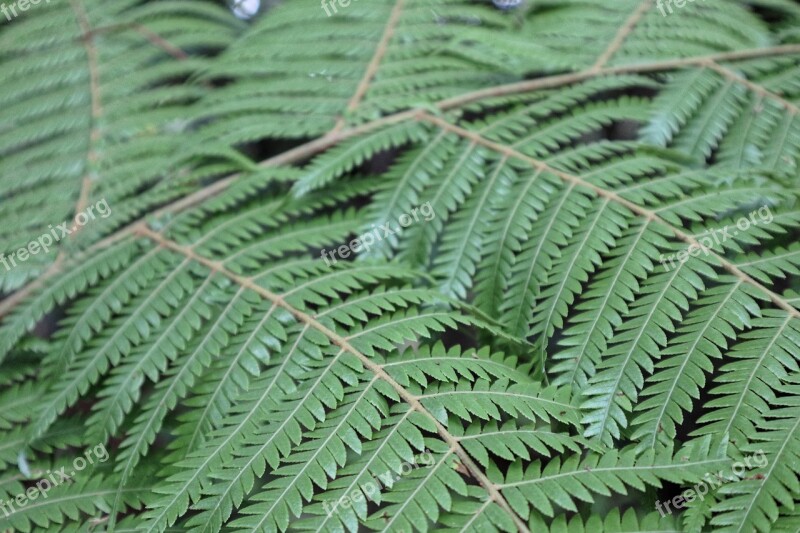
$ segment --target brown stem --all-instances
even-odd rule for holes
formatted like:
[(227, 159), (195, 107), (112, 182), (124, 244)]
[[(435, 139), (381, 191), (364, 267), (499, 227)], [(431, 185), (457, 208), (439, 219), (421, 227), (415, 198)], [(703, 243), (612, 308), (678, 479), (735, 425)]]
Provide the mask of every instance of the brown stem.
[(364, 366), (380, 379), (386, 382), (397, 392), (399, 396), (415, 410), (428, 418), (435, 426), (439, 435), (458, 456), (470, 473), (487, 491), (491, 500), (495, 501), (501, 508), (511, 516), (520, 531), (529, 533), (527, 526), (521, 518), (514, 512), (497, 487), (483, 472), (467, 453), (457, 438), (450, 433), (424, 406), (418, 397), (408, 391), (390, 376), (383, 367), (353, 347), (348, 340), (330, 329), (310, 315), (293, 307), (280, 295), (272, 292), (257, 284), (252, 278), (240, 276), (226, 269), (221, 262), (212, 260), (198, 254), (190, 247), (181, 245), (142, 225), (137, 229), (136, 233), (151, 240), (160, 246), (176, 252), (228, 278), (241, 287), (251, 290), (276, 306), (284, 309), (302, 323), (322, 333), (335, 345), (359, 359)]
[[(95, 46), (90, 23), (88, 17), (80, 0), (70, 0), (70, 4), (75, 14), (79, 26), (84, 37), (82, 41), (87, 55), (89, 73), (91, 108), (91, 118), (86, 161), (87, 172), (82, 181), (78, 199), (75, 208), (75, 216), (82, 212), (88, 204), (89, 195), (92, 187), (91, 173), (88, 169), (93, 165), (97, 158), (94, 148), (94, 144), (101, 137), (98, 128), (98, 122), (102, 116), (103, 112), (101, 101), (100, 90), (99, 66), (97, 50)], [(76, 224), (75, 229), (69, 238), (73, 239), (83, 227)]]
[[(320, 138), (285, 152), (262, 162), (260, 166), (271, 167), (294, 163), (305, 159), (342, 141), (355, 136), (360, 135), (381, 127), (413, 118), (415, 111), (411, 110), (382, 118), (364, 125)], [(233, 183), (241, 174), (235, 174), (200, 189), (192, 194), (164, 206), (147, 215), (148, 217), (157, 218), (166, 214), (175, 213), (193, 206), (223, 191)], [(56, 261), (36, 280), (0, 302), (0, 318), (4, 317), (31, 294), (37, 290), (48, 280), (59, 273), (65, 264), (65, 257), (59, 256)], [(68, 265), (74, 265), (83, 258), (123, 240), (147, 225), (144, 219), (138, 219), (94, 244), (69, 260)]]
[(751, 81), (741, 76), (735, 72), (727, 68), (720, 65), (716, 62), (711, 60), (703, 65), (713, 70), (729, 80), (741, 84), (760, 96), (775, 100), (791, 114), (796, 115), (800, 110), (798, 106), (787, 100), (778, 94), (771, 91), (761, 85)]
[(188, 58), (188, 54), (142, 24), (136, 23), (120, 23), (94, 28), (84, 32), (80, 39), (88, 39), (95, 36), (120, 30), (132, 30), (138, 32), (154, 45), (162, 49), (177, 59), (184, 60)]
[[(673, 226), (658, 216), (655, 212), (642, 207), (626, 199), (611, 191), (604, 189), (584, 180), (577, 176), (555, 169), (544, 162), (526, 155), (512, 148), (488, 140), (476, 133), (457, 126), (437, 117), (432, 116), (424, 112), (419, 112), (418, 118), (491, 149), (506, 156), (518, 159), (526, 162), (538, 170), (550, 173), (571, 184), (589, 189), (599, 196), (608, 199), (625, 207), (634, 213), (650, 221), (658, 223), (671, 231), (675, 237), (699, 249), (707, 249), (696, 238)], [(800, 318), (800, 311), (791, 305), (779, 295), (770, 290), (742, 271), (735, 265), (718, 254), (709, 250), (709, 254), (717, 259), (725, 270), (740, 280), (754, 286), (768, 296), (772, 303), (796, 318)]]
[[(372, 58), (366, 69), (364, 74), (347, 106), (346, 110), (348, 113), (355, 111), (366, 93), (371, 82), (377, 72), (383, 58), (387, 50), (403, 9), (404, 0), (396, 0), (395, 4), (388, 20), (381, 38)], [(335, 133), (341, 130), (345, 125), (345, 118), (341, 116), (338, 120), (331, 133)]]
[(636, 25), (640, 20), (652, 6), (652, 0), (645, 0), (634, 11), (619, 30), (613, 40), (605, 51), (601, 55), (591, 69), (597, 71), (604, 67), (613, 56), (622, 46), (627, 38), (633, 31)]
[[(709, 61), (735, 61), (775, 55), (800, 54), (800, 45), (783, 45), (775, 47), (753, 49), (635, 65), (620, 66), (592, 71), (588, 69), (580, 72), (555, 75), (483, 89), (439, 101), (435, 106), (444, 111), (466, 105), (483, 99), (563, 86), (599, 76), (666, 71), (705, 64)], [(413, 118), (417, 115), (417, 111), (412, 109), (384, 117), (357, 127), (330, 133), (323, 137), (296, 147), (280, 155), (262, 162), (261, 166), (273, 166), (298, 162), (352, 137), (392, 124)], [(226, 189), (240, 174), (236, 174), (205, 187), (182, 199), (166, 205), (148, 216), (156, 217), (190, 207)], [(93, 245), (74, 259), (79, 259), (87, 254), (111, 245), (129, 236), (145, 222), (140, 218)], [(31, 283), (0, 304), (0, 319), (42, 284)], [(41, 277), (48, 278), (58, 273), (60, 268), (51, 268)]]
[(179, 60), (185, 60), (189, 58), (188, 54), (179, 48), (175, 46), (159, 35), (140, 24), (133, 24), (132, 29), (144, 36), (149, 41), (156, 46), (162, 49), (175, 58)]
[[(489, 97), (561, 86), (606, 74), (628, 73), (667, 70), (707, 62), (709, 57), (730, 57), (734, 54), (718, 54), (689, 60), (668, 61), (646, 65), (603, 69), (593, 73), (587, 70), (579, 73), (557, 75), (524, 82), (495, 87), (490, 95), (486, 90), (475, 91), (461, 96), (440, 101), (436, 106), (443, 111), (462, 106)], [(296, 147), (260, 163), (261, 167), (271, 167), (292, 164), (306, 159), (343, 141), (372, 131), (380, 128), (414, 118), (418, 112), (412, 109), (383, 117), (360, 126), (337, 132), (332, 132), (325, 136)], [(207, 186), (179, 200), (160, 208), (148, 216), (156, 218), (169, 213), (175, 213), (194, 206), (226, 189), (241, 174), (235, 174)], [(131, 234), (141, 221), (136, 221), (92, 246), (89, 250), (94, 250), (108, 246)], [(800, 45), (790, 45), (768, 49), (759, 49), (735, 53), (738, 59), (765, 54), (764, 50), (773, 50), (775, 54), (788, 53), (800, 53)]]
[(766, 48), (759, 48), (678, 59), (657, 61), (649, 63), (635, 64), (604, 68), (597, 70), (587, 69), (582, 71), (539, 78), (493, 87), (472, 92), (441, 101), (437, 106), (441, 109), (449, 109), (458, 107), (484, 99), (521, 93), (547, 88), (552, 88), (582, 81), (595, 77), (606, 75), (645, 73), (674, 70), (692, 66), (701, 66), (710, 61), (719, 62), (745, 60), (768, 56), (800, 54), (800, 44), (793, 44)]

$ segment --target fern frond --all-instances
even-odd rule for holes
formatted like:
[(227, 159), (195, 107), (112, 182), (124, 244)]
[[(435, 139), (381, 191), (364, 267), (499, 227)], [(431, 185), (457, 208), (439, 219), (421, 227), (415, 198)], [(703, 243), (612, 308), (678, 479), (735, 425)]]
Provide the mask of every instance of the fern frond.
[[(110, 461), (10, 515), (0, 514), (0, 530), (119, 531), (506, 531), (510, 532), (795, 531), (800, 500), (798, 382), (800, 343), (800, 214), (797, 189), (800, 11), (790, 0), (691, 2), (544, 0), (529, 3), (403, 0), (266, 3), (256, 17), (209, 2), (52, 0), (18, 12), (0, 33), (0, 278), (0, 505), (27, 490), (41, 471), (67, 465), (88, 446), (108, 445)], [(766, 464), (680, 506), (675, 500), (757, 454)], [(76, 229), (46, 250), (7, 268), (4, 261), (63, 221)], [(90, 207), (96, 220), (77, 224)]]

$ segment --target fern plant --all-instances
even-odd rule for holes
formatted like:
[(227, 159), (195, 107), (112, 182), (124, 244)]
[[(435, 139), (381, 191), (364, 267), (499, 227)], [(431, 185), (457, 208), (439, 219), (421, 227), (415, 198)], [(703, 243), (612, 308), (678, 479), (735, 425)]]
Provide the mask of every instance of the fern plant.
[[(315, 2), (286, 2), (248, 21), (214, 2), (54, 0), (32, 6), (0, 29), (0, 175), (1, 249), (15, 264), (0, 269), (0, 531), (552, 531), (557, 532), (800, 531), (800, 340), (798, 164), (800, 153), (800, 8), (790, 0), (711, 0), (674, 6), (668, 16), (651, 0), (535, 0), (507, 9), (468, 0), (373, 0), (341, 5), (331, 17)], [(17, 253), (64, 222), (72, 230), (43, 250)], [(76, 466), (85, 449), (107, 448), (109, 460)], [(45, 490), (42, 480), (65, 468), (69, 480)], [(109, 216), (78, 219), (103, 201)]]

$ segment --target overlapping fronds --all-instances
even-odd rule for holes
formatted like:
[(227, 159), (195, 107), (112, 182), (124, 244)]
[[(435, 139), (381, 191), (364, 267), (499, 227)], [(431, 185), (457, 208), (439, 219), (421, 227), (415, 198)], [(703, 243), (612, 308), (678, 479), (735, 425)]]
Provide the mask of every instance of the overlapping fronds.
[[(190, 110), (209, 88), (191, 79), (206, 66), (208, 55), (226, 46), (234, 36), (236, 26), (223, 10), (212, 5), (180, 2), (146, 5), (126, 1), (113, 3), (52, 0), (26, 13), (19, 9), (14, 24), (5, 24), (0, 37), (3, 77), (0, 118), (0, 152), (2, 175), (2, 212), (5, 222), (0, 240), (7, 264), (17, 266), (0, 270), (0, 288), (9, 293), (45, 271), (63, 251), (79, 242), (109, 233), (119, 225), (184, 192), (178, 187), (158, 187), (168, 174), (179, 170), (181, 147), (191, 145)], [(10, 254), (45, 236), (31, 252), (29, 257)]]
[[(14, 268), (0, 268), (0, 419), (0, 498), (8, 501), (88, 449), (106, 445), (109, 459), (75, 472), (73, 481), (0, 518), (0, 530), (215, 531), (521, 531), (585, 532), (696, 531), (796, 531), (800, 509), (800, 262), (797, 158), (800, 154), (800, 9), (787, 0), (735, 2), (539, 1), (504, 10), (481, 2), (417, 0), (285, 3), (246, 23), (213, 3), (54, 1), (24, 14), (0, 32), (4, 78), (0, 189), (5, 227), (0, 246), (8, 255), (65, 220), (79, 230)], [(103, 199), (114, 214), (83, 225), (75, 217)]]

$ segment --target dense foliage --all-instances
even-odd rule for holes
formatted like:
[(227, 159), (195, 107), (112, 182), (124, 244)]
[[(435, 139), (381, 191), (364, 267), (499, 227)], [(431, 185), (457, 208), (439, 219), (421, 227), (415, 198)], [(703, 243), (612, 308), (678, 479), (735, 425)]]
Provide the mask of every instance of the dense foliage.
[[(529, 0), (507, 10), (481, 0), (359, 0), (328, 11), (316, 1), (292, 0), (244, 21), (224, 5), (196, 0), (47, 0), (20, 10), (0, 28), (0, 292), (0, 531), (531, 531), (535, 532), (800, 531), (800, 191), (797, 186), (800, 151), (800, 6), (791, 0), (660, 2), (645, 0)], [(44, 491), (42, 481), (64, 467), (72, 479)], [(109, 455), (81, 468), (75, 460), (100, 447)]]

